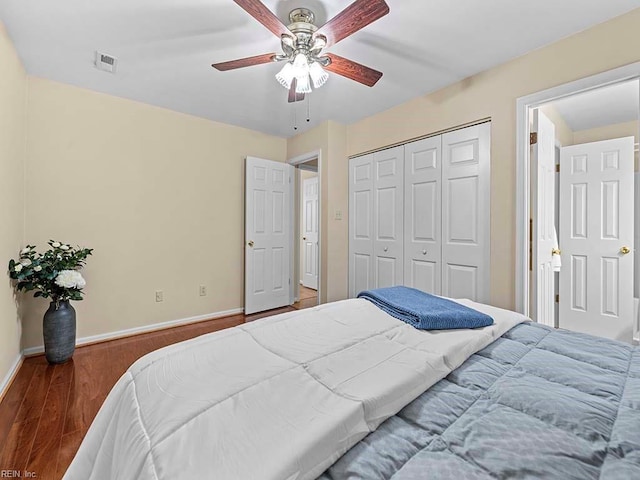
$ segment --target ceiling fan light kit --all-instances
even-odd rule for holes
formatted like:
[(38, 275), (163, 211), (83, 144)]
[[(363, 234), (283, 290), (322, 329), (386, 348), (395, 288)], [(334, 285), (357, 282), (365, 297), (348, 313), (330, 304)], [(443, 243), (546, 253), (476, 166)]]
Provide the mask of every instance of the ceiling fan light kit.
[(241, 7), (273, 33), (281, 38), (282, 54), (267, 54), (211, 65), (216, 69), (222, 71), (273, 62), (285, 62), (284, 66), (275, 76), (278, 82), (289, 91), (289, 102), (296, 102), (304, 99), (305, 94), (309, 93), (325, 84), (329, 77), (326, 70), (371, 87), (382, 77), (382, 73), (370, 68), (339, 56), (321, 52), (325, 48), (331, 46), (389, 13), (389, 8), (384, 0), (357, 0), (320, 28), (315, 25), (315, 14), (307, 8), (296, 8), (289, 13), (290, 24), (286, 26), (259, 0), (233, 0)]
[(292, 60), (288, 58), (280, 72), (276, 74), (276, 78), (281, 85), (286, 89), (290, 89), (294, 78), (297, 80), (295, 90), (296, 93), (311, 93), (310, 78), (313, 83), (313, 88), (319, 88), (328, 80), (328, 75), (324, 70), (319, 62), (314, 59), (309, 53), (298, 50), (292, 54), (295, 55)]
[(328, 80), (329, 76), (323, 68), (317, 62), (313, 62), (309, 68), (309, 74), (313, 82), (314, 88), (320, 88)]

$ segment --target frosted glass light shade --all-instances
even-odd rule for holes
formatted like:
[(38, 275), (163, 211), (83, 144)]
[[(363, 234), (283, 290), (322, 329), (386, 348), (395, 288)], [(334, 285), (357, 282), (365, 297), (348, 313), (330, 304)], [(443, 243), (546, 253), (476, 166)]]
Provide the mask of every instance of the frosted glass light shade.
[(306, 55), (302, 53), (298, 53), (295, 57), (293, 63), (293, 73), (295, 77), (299, 78), (305, 76), (309, 74), (309, 65), (308, 60)]
[(280, 72), (276, 74), (276, 78), (281, 85), (286, 89), (290, 89), (293, 79), (295, 76), (294, 72), (295, 70), (293, 66), (290, 62), (286, 62)]
[(329, 76), (324, 70), (320, 64), (314, 61), (309, 68), (309, 74), (315, 88), (320, 88), (328, 80)]
[(296, 93), (302, 93), (306, 94), (311, 92), (312, 91), (310, 83), (310, 79), (309, 74), (305, 74), (304, 76), (300, 77), (296, 77), (297, 80), (296, 85)]

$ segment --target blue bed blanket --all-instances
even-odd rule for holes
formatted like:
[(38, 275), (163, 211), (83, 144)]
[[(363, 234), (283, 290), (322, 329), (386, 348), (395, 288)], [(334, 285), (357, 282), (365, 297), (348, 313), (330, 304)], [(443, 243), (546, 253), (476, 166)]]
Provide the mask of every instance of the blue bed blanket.
[(493, 319), (488, 315), (450, 300), (432, 295), (413, 288), (401, 286), (389, 287), (364, 291), (358, 294), (358, 297), (368, 300), (390, 315), (403, 321), (419, 329), (429, 330), (462, 329), (485, 327), (493, 324)]
[(451, 480), (466, 479), (625, 480), (640, 479), (640, 347), (529, 323), (517, 326), (477, 353), (358, 443), (321, 476), (321, 480), (420, 480), (424, 479)]

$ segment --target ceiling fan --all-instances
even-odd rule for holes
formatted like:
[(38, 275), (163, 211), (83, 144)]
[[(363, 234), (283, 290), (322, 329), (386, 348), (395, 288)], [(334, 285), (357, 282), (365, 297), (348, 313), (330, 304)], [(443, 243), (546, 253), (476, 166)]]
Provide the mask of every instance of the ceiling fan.
[(289, 90), (288, 102), (302, 101), (306, 94), (323, 85), (328, 78), (326, 70), (371, 87), (382, 77), (383, 73), (332, 53), (322, 53), (323, 49), (333, 45), (389, 13), (389, 8), (384, 0), (357, 0), (320, 28), (314, 25), (315, 17), (313, 12), (306, 8), (298, 8), (291, 11), (289, 15), (290, 25), (286, 26), (259, 0), (233, 0), (241, 7), (273, 33), (281, 39), (283, 54), (270, 53), (211, 65), (219, 71), (224, 71), (273, 62), (286, 62), (276, 77), (280, 84)]

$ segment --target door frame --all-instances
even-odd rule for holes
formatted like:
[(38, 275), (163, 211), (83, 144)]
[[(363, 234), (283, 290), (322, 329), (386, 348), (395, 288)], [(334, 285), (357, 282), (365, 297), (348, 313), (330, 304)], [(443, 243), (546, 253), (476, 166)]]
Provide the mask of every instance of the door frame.
[(640, 62), (631, 64), (518, 98), (516, 102), (516, 245), (516, 311), (529, 316), (530, 287), (529, 268), (530, 257), (529, 252), (530, 186), (530, 176), (529, 172), (530, 158), (530, 132), (529, 117), (530, 111), (552, 101), (577, 94), (631, 80), (640, 79)]
[[(304, 163), (317, 159), (318, 191), (318, 287), (317, 292), (318, 304), (322, 296), (322, 283), (323, 271), (322, 254), (323, 238), (322, 234), (323, 230), (322, 213), (323, 209), (322, 204), (322, 149), (317, 149), (289, 159), (287, 163), (298, 169)], [(291, 241), (294, 246), (292, 250), (291, 273), (292, 283), (290, 289), (290, 298), (292, 304), (299, 300), (300, 281), (292, 281), (296, 278), (296, 271), (299, 275), (300, 268), (299, 261), (300, 261), (299, 242), (300, 227), (299, 222), (295, 219), (296, 205), (300, 205), (301, 195), (300, 175), (296, 174), (295, 179), (294, 191), (298, 193), (293, 195), (296, 201), (291, 203), (290, 215), (293, 226), (297, 225), (299, 228), (293, 228)]]

